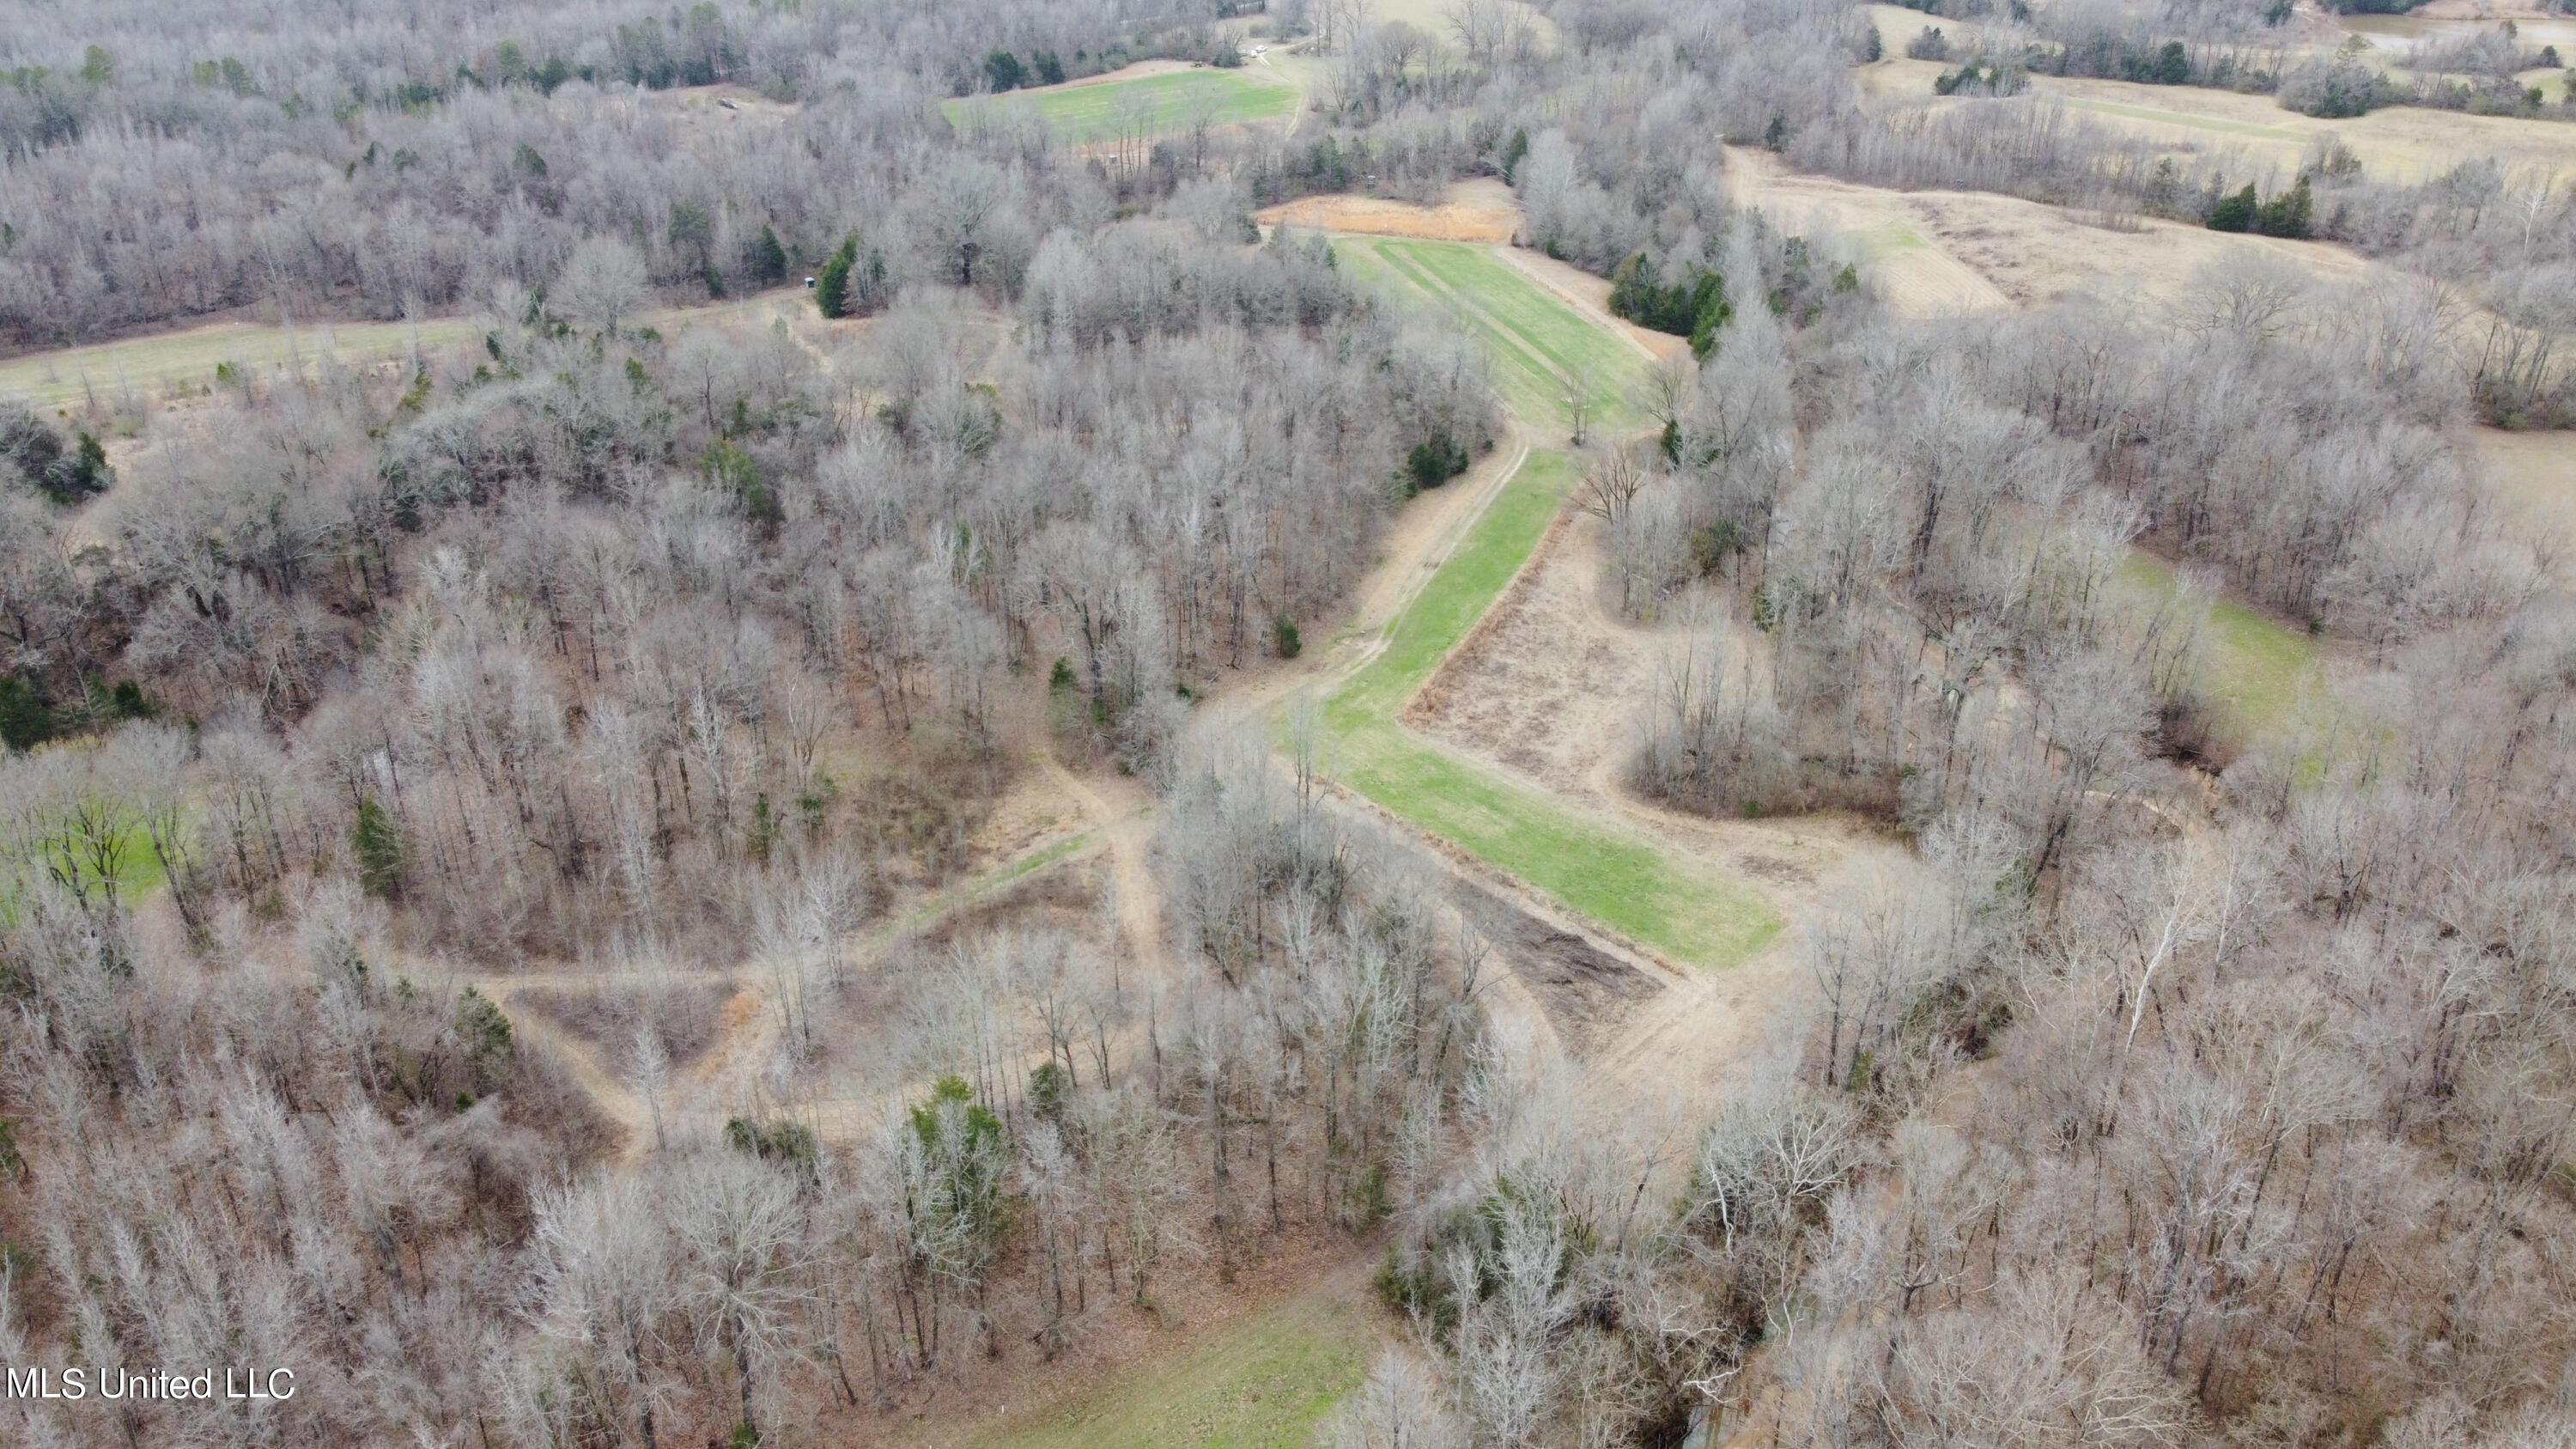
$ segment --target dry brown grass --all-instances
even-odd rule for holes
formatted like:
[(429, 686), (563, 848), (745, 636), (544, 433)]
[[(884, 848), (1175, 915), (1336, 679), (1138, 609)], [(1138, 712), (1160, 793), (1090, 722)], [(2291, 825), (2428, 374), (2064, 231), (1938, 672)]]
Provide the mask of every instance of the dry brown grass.
[(1971, 314), (2044, 304), (2079, 292), (2115, 302), (2165, 301), (2182, 294), (2209, 265), (2233, 256), (2262, 255), (2288, 260), (2330, 280), (2356, 278), (2367, 264), (2339, 246), (2210, 232), (2199, 227), (2139, 218), (2113, 226), (2062, 207), (1981, 192), (1892, 190), (1791, 172), (1766, 152), (1740, 149), (1730, 152), (1739, 198), (1760, 207), (1776, 224), (1792, 232), (1831, 232), (1894, 309), (1909, 317)]
[(2490, 484), (2507, 507), (2530, 527), (2529, 539), (2540, 548), (2562, 583), (2576, 588), (2576, 433), (2561, 431), (2509, 431), (2482, 427), (2475, 430), (2476, 452), (2488, 471)]
[(1494, 180), (1453, 185), (1441, 205), (1429, 207), (1393, 200), (1343, 194), (1312, 196), (1259, 210), (1255, 219), (1266, 226), (1285, 222), (1301, 228), (1436, 240), (1479, 242), (1510, 242), (1516, 234), (1520, 215), (1508, 189)]
[[(2267, 166), (2286, 179), (2318, 136), (2333, 132), (2360, 156), (2368, 173), (2382, 180), (2417, 182), (2472, 160), (2491, 157), (2509, 173), (2555, 178), (2576, 174), (2576, 125), (2407, 107), (2388, 107), (2360, 117), (2323, 120), (2281, 108), (2272, 97), (2199, 88), (2041, 76), (2032, 78), (2033, 89), (2106, 126), (2142, 137), (2178, 156), (2235, 158), (2236, 169), (2249, 173)], [(1891, 103), (1978, 104), (1982, 101), (1935, 99), (1932, 82), (1946, 67), (1937, 62), (1896, 59), (1902, 43), (1889, 45), (1891, 58), (1854, 71), (1862, 89)]]

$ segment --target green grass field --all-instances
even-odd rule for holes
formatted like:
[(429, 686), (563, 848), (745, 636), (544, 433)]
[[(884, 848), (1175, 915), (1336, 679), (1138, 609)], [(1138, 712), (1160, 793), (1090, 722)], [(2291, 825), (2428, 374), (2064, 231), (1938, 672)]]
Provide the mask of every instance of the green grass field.
[[(144, 822), (119, 804), (115, 847), (121, 861), (114, 871), (117, 899), (130, 909), (167, 884), (167, 865), (152, 844)], [(13, 926), (28, 892), (45, 883), (49, 866), (59, 862), (59, 858), (30, 857), (19, 859), (0, 858), (0, 927)], [(86, 857), (70, 866), (82, 889), (96, 891), (103, 878)]]
[(1070, 1405), (978, 1436), (960, 1430), (956, 1440), (977, 1449), (1306, 1449), (1326, 1411), (1365, 1376), (1364, 1349), (1376, 1336), (1364, 1308), (1328, 1287), (1313, 1289), (1220, 1328), (1192, 1348), (1151, 1359)]
[(943, 100), (941, 108), (952, 124), (965, 128), (984, 121), (1034, 113), (1059, 143), (1081, 145), (1129, 137), (1183, 134), (1200, 124), (1219, 126), (1280, 120), (1294, 114), (1300, 93), (1290, 85), (1239, 69), (1206, 69), (1165, 73), (1127, 80), (1064, 86), (990, 96)]
[[(2224, 707), (2231, 720), (2248, 738), (2263, 734), (2291, 720), (2304, 694), (2323, 689), (2322, 655), (2317, 639), (2238, 603), (2221, 598), (2213, 604), (2208, 623), (2201, 688)], [(2173, 570), (2161, 561), (2142, 554), (2133, 556), (2118, 575), (2123, 584), (2156, 601), (2171, 596), (2180, 584)]]
[(1569, 394), (1588, 400), (1593, 428), (1613, 434), (1635, 430), (1652, 421), (1637, 401), (1654, 364), (1640, 352), (1483, 246), (1471, 243), (1344, 237), (1335, 242), (1336, 255), (1356, 282), (1415, 312), (1440, 311), (1480, 342), (1491, 360), (1495, 385), (1504, 402), (1527, 423), (1544, 428), (1565, 422)]
[(1385, 649), (1325, 703), (1321, 760), (1326, 773), (1352, 790), (1538, 889), (1574, 911), (1678, 960), (1713, 967), (1739, 962), (1770, 939), (1782, 923), (1743, 882), (1670, 855), (1644, 837), (1569, 809), (1545, 794), (1445, 752), (1397, 724), (1395, 715), (1461, 643), (1533, 552), (1578, 474), (1577, 462), (1565, 453), (1532, 453), (1392, 629)]

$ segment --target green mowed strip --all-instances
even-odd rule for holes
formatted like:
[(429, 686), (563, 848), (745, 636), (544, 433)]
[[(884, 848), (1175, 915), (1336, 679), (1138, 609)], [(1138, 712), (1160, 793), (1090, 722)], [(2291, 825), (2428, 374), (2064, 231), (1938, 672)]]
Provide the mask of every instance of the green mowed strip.
[(1672, 858), (1639, 836), (1583, 818), (1536, 791), (1448, 755), (1388, 721), (1342, 713), (1328, 705), (1325, 765), (1333, 779), (1545, 893), (1568, 908), (1677, 960), (1714, 968), (1738, 963), (1772, 939), (1780, 920), (1743, 884)]
[(1781, 922), (1743, 882), (1675, 858), (1641, 837), (1566, 808), (1539, 791), (1441, 750), (1397, 725), (1394, 715), (1464, 640), (1538, 544), (1579, 471), (1574, 459), (1560, 452), (1532, 453), (1392, 629), (1386, 648), (1325, 704), (1322, 755), (1326, 772), (1354, 791), (1554, 898), (1569, 909), (1679, 960), (1714, 967), (1738, 962), (1776, 935)]
[(1594, 426), (1616, 433), (1642, 426), (1649, 420), (1633, 401), (1653, 366), (1638, 350), (1480, 245), (1454, 242), (1346, 238), (1336, 244), (1354, 279), (1412, 310), (1435, 305), (1482, 343), (1493, 365), (1495, 385), (1506, 403), (1525, 420), (1542, 424), (1564, 419), (1569, 394), (1586, 399)]
[(958, 1438), (973, 1449), (1306, 1449), (1329, 1408), (1361, 1381), (1365, 1372), (1364, 1352), (1377, 1334), (1362, 1306), (1328, 1289), (1310, 1290), (1217, 1330), (1199, 1345), (1167, 1357), (1158, 1355), (1073, 1405), (1048, 1411), (1036, 1421)]
[(1166, 73), (1129, 80), (1075, 85), (993, 96), (943, 100), (941, 108), (952, 124), (963, 126), (1034, 113), (1061, 143), (1084, 144), (1130, 137), (1180, 134), (1200, 124), (1227, 125), (1277, 120), (1293, 114), (1300, 95), (1293, 87), (1236, 70), (1212, 69)]
[[(2204, 640), (2207, 647), (2200, 687), (2223, 706), (2233, 723), (2248, 736), (2258, 736), (2290, 721), (2305, 694), (2323, 692), (2322, 654), (2316, 639), (2236, 602), (2220, 599), (2213, 603)], [(2134, 554), (2119, 574), (2123, 583), (2157, 602), (2170, 597), (2180, 586), (2174, 571), (2160, 560)]]
[(1391, 720), (1408, 698), (1421, 688), (1491, 606), (1538, 543), (1580, 473), (1575, 459), (1563, 452), (1539, 451), (1530, 454), (1405, 612), (1393, 624), (1386, 648), (1334, 695), (1333, 706)]

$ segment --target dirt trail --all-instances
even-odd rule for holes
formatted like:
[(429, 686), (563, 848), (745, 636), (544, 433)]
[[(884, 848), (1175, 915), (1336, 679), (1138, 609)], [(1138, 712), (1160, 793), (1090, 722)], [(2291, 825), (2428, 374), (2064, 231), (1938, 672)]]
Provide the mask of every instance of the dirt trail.
[(1163, 896), (1151, 866), (1152, 825), (1147, 800), (1132, 801), (1122, 808), (1104, 798), (1103, 787), (1129, 794), (1143, 794), (1132, 780), (1093, 784), (1067, 770), (1051, 750), (1042, 750), (1037, 757), (1040, 766), (1062, 789), (1076, 800), (1110, 852), (1116, 911), (1122, 936), (1133, 959), (1159, 980), (1169, 977), (1173, 964), (1166, 945)]
[(561, 978), (550, 976), (479, 979), (474, 986), (505, 1013), (518, 1040), (540, 1042), (557, 1060), (598, 1110), (617, 1124), (624, 1134), (618, 1160), (621, 1169), (631, 1169), (649, 1156), (655, 1137), (651, 1108), (601, 1060), (590, 1044), (556, 1026), (541, 1011), (508, 1009), (510, 998), (523, 988), (555, 985)]

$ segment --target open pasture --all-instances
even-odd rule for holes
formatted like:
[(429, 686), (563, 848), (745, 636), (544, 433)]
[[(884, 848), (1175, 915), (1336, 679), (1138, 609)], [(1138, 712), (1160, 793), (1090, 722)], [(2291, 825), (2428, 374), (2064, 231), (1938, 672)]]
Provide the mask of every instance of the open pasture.
[(1124, 139), (1181, 134), (1203, 127), (1283, 122), (1293, 117), (1302, 95), (1294, 85), (1259, 68), (1131, 68), (1110, 75), (993, 96), (959, 98), (942, 102), (942, 110), (952, 123), (966, 129), (1031, 117), (1043, 123), (1056, 143), (1079, 146)]
[(2114, 227), (2065, 207), (1988, 193), (1935, 190), (1901, 191), (1787, 171), (1768, 153), (1740, 147), (1729, 153), (1737, 193), (1791, 233), (1829, 233), (1897, 312), (1918, 317), (1986, 313), (2084, 294), (2110, 301), (2168, 301), (2185, 293), (2208, 267), (2231, 256), (2258, 255), (2291, 261), (2328, 280), (2356, 278), (2365, 263), (2342, 247), (2209, 231), (2205, 228), (2152, 219), (2132, 219)]
[[(2160, 86), (2112, 80), (2034, 76), (2031, 88), (2108, 127), (2144, 138), (2178, 156), (2233, 156), (2233, 169), (2250, 179), (2266, 168), (2285, 185), (2317, 138), (2331, 134), (2358, 154), (2368, 174), (2384, 180), (2421, 182), (2475, 159), (2492, 158), (2509, 173), (2559, 178), (2576, 172), (2576, 125), (2410, 107), (2385, 107), (2358, 117), (2320, 119), (2283, 108), (2270, 96), (2183, 86)], [(1856, 70), (1855, 79), (1864, 91), (1885, 103), (1987, 104), (1979, 100), (1935, 98), (1932, 83), (1947, 67), (1939, 63), (1891, 58)]]
[[(307, 368), (326, 358), (351, 367), (402, 359), (415, 351), (473, 342), (482, 335), (482, 321), (470, 316), (442, 316), (408, 321), (279, 325), (234, 321), (0, 359), (0, 396), (20, 396), (48, 408), (114, 410), (196, 395), (227, 384), (266, 382), (281, 371)], [(797, 312), (812, 317), (798, 290), (783, 289), (722, 302), (656, 309), (635, 320), (668, 332), (688, 325)], [(219, 380), (217, 368), (229, 365), (233, 373)]]

